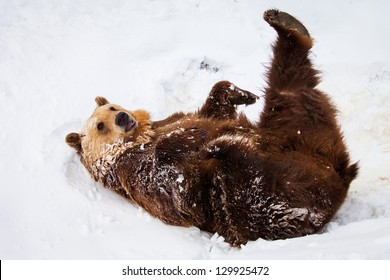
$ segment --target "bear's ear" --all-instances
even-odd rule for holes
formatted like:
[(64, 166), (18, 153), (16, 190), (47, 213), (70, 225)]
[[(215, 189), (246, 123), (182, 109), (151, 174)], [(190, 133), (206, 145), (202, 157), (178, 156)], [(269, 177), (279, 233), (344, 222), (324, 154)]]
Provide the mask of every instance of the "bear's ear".
[(76, 153), (80, 153), (82, 150), (81, 142), (81, 138), (80, 134), (76, 133), (71, 133), (67, 135), (65, 140), (68, 145), (73, 148), (78, 152)]
[(103, 97), (97, 96), (95, 99), (95, 101), (97, 105), (97, 107), (99, 107), (105, 105), (109, 103), (107, 99)]

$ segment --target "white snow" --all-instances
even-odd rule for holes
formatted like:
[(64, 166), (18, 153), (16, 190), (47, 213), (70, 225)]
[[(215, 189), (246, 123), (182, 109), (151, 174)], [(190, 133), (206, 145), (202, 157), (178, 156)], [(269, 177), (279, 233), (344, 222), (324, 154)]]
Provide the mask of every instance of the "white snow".
[[(179, 1), (173, 0), (96, 0), (74, 1), (50, 0), (0, 0), (0, 240), (0, 259), (390, 259), (390, 43), (389, 2), (384, 0), (369, 1), (357, 0), (318, 1), (198, 0)], [(287, 11), (303, 21), (317, 42), (311, 53), (315, 64), (323, 73), (323, 82), (319, 88), (329, 93), (340, 111), (339, 118), (353, 161), (359, 161), (361, 168), (358, 179), (353, 182), (347, 199), (335, 218), (321, 233), (300, 238), (275, 241), (260, 240), (249, 243), (241, 249), (232, 249), (217, 236), (196, 229), (168, 226), (93, 181), (71, 148), (65, 144), (64, 137), (71, 132), (79, 132), (95, 107), (94, 98), (99, 95), (130, 110), (141, 108), (149, 110), (155, 120), (161, 119), (178, 110), (193, 111), (201, 105), (215, 82), (224, 79), (261, 96), (266, 68), (271, 55), (270, 43), (274, 41), (276, 33), (261, 19), (264, 10), (275, 7)], [(254, 120), (263, 106), (261, 98), (257, 104), (246, 107), (245, 112)]]

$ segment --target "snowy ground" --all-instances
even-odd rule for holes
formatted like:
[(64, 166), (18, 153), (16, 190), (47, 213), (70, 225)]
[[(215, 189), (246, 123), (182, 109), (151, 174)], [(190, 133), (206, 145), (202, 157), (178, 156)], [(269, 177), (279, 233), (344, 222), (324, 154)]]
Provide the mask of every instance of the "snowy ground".
[[(384, 0), (290, 1), (218, 0), (155, 0), (86, 0), (82, 1), (42, 0), (0, 0), (0, 259), (337, 259), (390, 259), (390, 43), (389, 2)], [(312, 56), (315, 63), (323, 73), (323, 82), (319, 87), (330, 94), (340, 110), (339, 119), (354, 161), (360, 161), (361, 170), (359, 178), (353, 182), (346, 202), (333, 221), (320, 234), (287, 240), (250, 242), (240, 250), (232, 249), (218, 237), (198, 230), (167, 226), (91, 180), (72, 150), (63, 141), (67, 133), (79, 130), (94, 108), (94, 97), (99, 95), (130, 109), (142, 108), (150, 110), (154, 119), (160, 119), (177, 110), (193, 111), (202, 103), (212, 85), (218, 80), (226, 79), (261, 96), (264, 83), (265, 66), (271, 55), (270, 43), (275, 39), (275, 33), (262, 19), (263, 10), (275, 7), (290, 12), (304, 22), (316, 41)], [(256, 118), (262, 106), (261, 102), (245, 109), (252, 120)], [(210, 68), (200, 69), (201, 62), (209, 63)]]

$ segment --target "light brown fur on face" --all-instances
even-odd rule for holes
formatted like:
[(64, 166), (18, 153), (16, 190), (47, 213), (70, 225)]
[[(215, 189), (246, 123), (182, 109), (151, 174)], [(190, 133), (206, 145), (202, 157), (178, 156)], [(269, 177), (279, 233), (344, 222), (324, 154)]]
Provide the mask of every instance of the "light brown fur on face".
[[(111, 145), (127, 147), (139, 145), (149, 142), (153, 135), (151, 128), (150, 114), (144, 110), (129, 111), (118, 105), (109, 103), (104, 97), (98, 97), (95, 99), (97, 106), (91, 117), (86, 122), (80, 134), (74, 133), (70, 134), (66, 139), (67, 143), (78, 150), (78, 152), (82, 151), (81, 155), (85, 166), (89, 169), (96, 164), (97, 161), (101, 161), (102, 157), (107, 153), (107, 150), (112, 149)], [(126, 115), (126, 121), (123, 125), (117, 123), (118, 114)], [(120, 153), (122, 149), (120, 148), (116, 153)], [(119, 156), (116, 154), (111, 154), (111, 156)]]

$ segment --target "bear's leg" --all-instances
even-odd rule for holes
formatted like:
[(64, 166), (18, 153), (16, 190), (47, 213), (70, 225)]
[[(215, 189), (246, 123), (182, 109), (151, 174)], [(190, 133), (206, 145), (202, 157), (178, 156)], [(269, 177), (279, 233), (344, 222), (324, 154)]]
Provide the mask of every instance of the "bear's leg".
[(272, 62), (271, 67), (268, 73), (268, 83), (270, 88), (278, 91), (283, 94), (283, 91), (289, 91), (298, 90), (303, 87), (313, 88), (318, 84), (319, 80), (317, 76), (318, 71), (312, 68), (312, 64), (308, 56), (309, 51), (312, 46), (312, 40), (305, 26), (289, 14), (275, 10), (269, 10), (264, 13), (264, 19), (277, 31), (278, 35), (277, 41), (273, 47), (274, 56)]
[(270, 131), (286, 133), (292, 130), (299, 134), (303, 130), (315, 133), (319, 130), (326, 129), (330, 132), (338, 129), (335, 120), (336, 111), (327, 96), (314, 88), (319, 84), (318, 71), (314, 69), (308, 56), (310, 48), (312, 47), (312, 40), (306, 28), (296, 19), (287, 13), (274, 10), (269, 10), (264, 13), (264, 19), (277, 31), (278, 35), (276, 42), (273, 47), (273, 58), (267, 75), (268, 79), (268, 85), (265, 90), (265, 105), (260, 120), (259, 127)]
[[(224, 135), (208, 143), (200, 153), (201, 156), (198, 164), (201, 176), (201, 186), (207, 190), (207, 193), (204, 205), (208, 208), (207, 215), (209, 223), (199, 228), (212, 232), (215, 232), (224, 237), (225, 241), (234, 246), (239, 246), (246, 243), (250, 239), (257, 239), (259, 236), (256, 231), (253, 235), (251, 211), (253, 205), (259, 202), (264, 194), (260, 193), (261, 189), (254, 185), (253, 181), (260, 183), (263, 171), (258, 154), (255, 150), (255, 144), (253, 140), (244, 136), (236, 135)], [(256, 196), (258, 201), (252, 201), (249, 196)], [(258, 218), (256, 217), (256, 223), (261, 223)]]
[(309, 166), (310, 157), (296, 154), (295, 158), (282, 154), (267, 155), (257, 151), (257, 144), (253, 138), (237, 135), (224, 135), (208, 143), (201, 153), (200, 174), (205, 174), (201, 181), (204, 188), (208, 190), (209, 197), (203, 200), (209, 208), (208, 214), (210, 227), (200, 227), (207, 231), (215, 232), (224, 237), (226, 242), (234, 246), (239, 246), (250, 240), (255, 240), (259, 238), (270, 239), (276, 239), (296, 237), (316, 232), (333, 216), (345, 197), (346, 189), (342, 186), (342, 182), (332, 170), (323, 167)]
[(284, 12), (276, 10), (269, 10), (264, 13), (264, 20), (277, 31), (278, 35), (276, 42), (273, 47), (273, 58), (268, 73), (268, 85), (265, 90), (265, 105), (258, 124), (262, 138), (262, 150), (276, 153), (293, 151), (308, 155), (313, 158), (324, 163), (328, 168), (332, 167), (342, 177), (346, 188), (356, 176), (358, 168), (357, 164), (350, 164), (349, 156), (346, 149), (340, 129), (336, 121), (336, 110), (327, 95), (315, 88), (319, 82), (318, 71), (314, 69), (309, 57), (309, 51), (312, 46), (312, 40), (305, 26), (292, 16)]
[(259, 96), (257, 96), (248, 91), (243, 90), (231, 83), (227, 81), (221, 81), (214, 85), (205, 103), (199, 111), (199, 116), (208, 118), (227, 119), (235, 119), (237, 116), (236, 105), (243, 105), (241, 104), (249, 105), (255, 103)]

